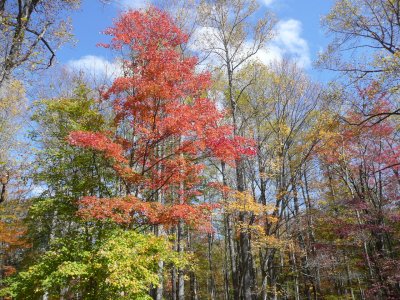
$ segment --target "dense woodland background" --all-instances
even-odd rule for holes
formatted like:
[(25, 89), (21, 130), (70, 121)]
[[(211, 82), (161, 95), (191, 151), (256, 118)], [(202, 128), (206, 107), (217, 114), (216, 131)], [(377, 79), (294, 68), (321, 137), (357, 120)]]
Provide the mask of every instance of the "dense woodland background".
[[(332, 42), (313, 65), (335, 75), (331, 83), (313, 82), (304, 69), (289, 57), (266, 65), (257, 60), (259, 50), (267, 51), (278, 19), (270, 12), (260, 19), (256, 0), (162, 1), (160, 5), (123, 13), (105, 31), (110, 41), (102, 46), (115, 54), (116, 77), (98, 78), (53, 67), (57, 49), (72, 39), (67, 15), (80, 6), (79, 0), (0, 0), (0, 299), (172, 299), (176, 300), (227, 299), (400, 299), (400, 141), (399, 137), (400, 23), (400, 0), (336, 0), (321, 24)], [(50, 79), (42, 77), (42, 70), (56, 68)]]

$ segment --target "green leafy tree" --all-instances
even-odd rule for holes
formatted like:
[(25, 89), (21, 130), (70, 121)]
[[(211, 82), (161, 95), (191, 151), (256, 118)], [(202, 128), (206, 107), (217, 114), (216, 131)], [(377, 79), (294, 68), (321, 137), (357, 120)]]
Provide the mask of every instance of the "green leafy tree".
[(83, 234), (76, 236), (74, 240), (62, 238), (53, 240), (49, 250), (35, 263), (26, 270), (21, 272), (15, 277), (9, 280), (9, 287), (0, 292), (16, 299), (38, 299), (45, 294), (53, 300), (62, 296), (69, 298), (78, 295), (78, 299), (152, 299), (148, 295), (149, 286), (158, 284), (158, 263), (161, 258), (166, 264), (185, 265), (185, 259), (171, 250), (171, 245), (167, 240), (151, 235), (140, 234), (132, 230), (115, 229), (108, 232), (95, 242), (87, 240), (87, 236)]
[(126, 227), (122, 228), (110, 223), (86, 222), (77, 215), (78, 206), (76, 201), (83, 196), (116, 196), (119, 191), (119, 183), (105, 161), (93, 151), (78, 149), (69, 145), (66, 137), (72, 130), (93, 130), (112, 129), (107, 119), (107, 113), (101, 110), (101, 105), (92, 99), (92, 92), (79, 80), (75, 85), (73, 96), (41, 100), (36, 103), (33, 118), (38, 124), (37, 129), (30, 134), (38, 147), (33, 176), (37, 197), (33, 199), (26, 220), (28, 231), (27, 237), (32, 242), (32, 247), (25, 256), (23, 267), (17, 274), (6, 281), (7, 287), (0, 293), (18, 299), (40, 299), (43, 295), (50, 298), (71, 297), (78, 295), (79, 299), (147, 299), (150, 286), (157, 286), (159, 280), (158, 263), (162, 259), (167, 266), (172, 263), (179, 266), (185, 263), (184, 258), (176, 255), (167, 239), (144, 234)]

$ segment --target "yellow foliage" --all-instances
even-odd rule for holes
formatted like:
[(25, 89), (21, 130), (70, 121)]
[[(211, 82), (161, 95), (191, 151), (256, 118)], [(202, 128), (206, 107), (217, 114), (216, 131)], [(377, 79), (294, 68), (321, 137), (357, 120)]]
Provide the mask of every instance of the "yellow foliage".
[(231, 195), (232, 200), (225, 204), (225, 208), (226, 212), (231, 213), (250, 213), (256, 215), (260, 215), (269, 211), (274, 208), (270, 206), (264, 205), (260, 203), (257, 203), (251, 193), (246, 191), (244, 192), (234, 191)]
[(251, 225), (244, 222), (236, 222), (236, 228), (237, 232), (248, 232), (251, 236), (251, 242), (253, 251), (262, 248), (276, 248), (283, 249), (286, 244), (286, 242), (272, 235), (268, 235), (265, 230), (265, 226), (258, 224), (253, 224)]
[(0, 114), (2, 118), (18, 115), (21, 111), (21, 103), (25, 95), (25, 91), (23, 86), (21, 82), (16, 80), (8, 82), (3, 90), (0, 90)]
[(19, 127), (18, 117), (23, 113), (24, 104), (25, 100), (25, 92), (22, 83), (18, 81), (14, 80), (6, 83), (0, 90), (0, 143), (2, 146), (0, 149), (0, 164), (6, 163), (7, 159), (7, 152), (15, 146), (16, 142), (16, 133)]
[[(245, 232), (251, 235), (252, 250), (256, 250), (262, 247), (273, 248), (282, 248), (284, 245), (283, 241), (279, 240), (274, 236), (267, 234), (264, 222), (275, 223), (279, 220), (271, 215), (274, 208), (272, 205), (266, 205), (259, 203), (257, 203), (251, 193), (247, 191), (243, 192), (235, 191), (230, 194), (230, 201), (224, 203), (225, 212), (233, 216), (236, 232)], [(247, 218), (239, 218), (238, 214), (246, 214)]]

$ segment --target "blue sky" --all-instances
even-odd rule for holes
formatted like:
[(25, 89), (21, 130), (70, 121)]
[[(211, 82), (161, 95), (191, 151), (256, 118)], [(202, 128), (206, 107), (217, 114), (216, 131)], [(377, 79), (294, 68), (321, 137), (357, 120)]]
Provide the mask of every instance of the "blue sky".
[[(263, 9), (268, 9), (275, 13), (279, 20), (276, 37), (261, 55), (266, 61), (288, 55), (294, 57), (309, 72), (313, 79), (325, 81), (327, 74), (313, 70), (312, 63), (316, 58), (318, 52), (326, 46), (328, 40), (320, 24), (320, 17), (327, 13), (332, 5), (333, 0), (258, 0)], [(73, 14), (72, 19), (76, 41), (75, 46), (68, 45), (63, 47), (58, 53), (58, 60), (61, 65), (66, 65), (71, 68), (89, 70), (100, 73), (106, 70), (109, 74), (114, 67), (112, 63), (112, 54), (109, 50), (97, 47), (97, 43), (108, 40), (100, 32), (111, 25), (114, 18), (122, 11), (128, 7), (133, 8), (143, 6), (146, 2), (138, 0), (114, 0), (114, 4), (103, 4), (98, 0), (87, 0), (82, 3), (82, 8)]]

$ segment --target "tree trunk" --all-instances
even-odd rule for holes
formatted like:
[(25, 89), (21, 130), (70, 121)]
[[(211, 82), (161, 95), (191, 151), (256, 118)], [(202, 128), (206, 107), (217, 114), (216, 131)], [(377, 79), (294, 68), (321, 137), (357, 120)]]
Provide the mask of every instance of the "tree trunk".
[(194, 272), (190, 272), (190, 299), (192, 300), (196, 300), (200, 299), (198, 297), (197, 289), (198, 291), (197, 280), (196, 276)]
[(209, 271), (208, 286), (210, 298), (211, 300), (215, 300), (215, 285), (214, 270), (212, 256), (212, 252), (213, 238), (212, 234), (208, 234), (208, 255)]
[[(227, 235), (226, 237), (229, 251), (229, 255), (231, 272), (231, 276), (233, 292), (234, 300), (239, 300), (240, 284), (237, 268), (237, 256), (235, 246), (233, 226), (230, 215), (226, 215), (226, 231)], [(223, 185), (227, 185), (227, 182), (225, 172), (225, 163), (221, 162), (222, 177), (223, 181)]]
[[(180, 269), (178, 269), (178, 295), (177, 299), (180, 300), (185, 300), (184, 281), (184, 270)], [(177, 235), (177, 243), (178, 249), (177, 249), (179, 254), (183, 254), (184, 249), (183, 244), (183, 222), (179, 220)]]

